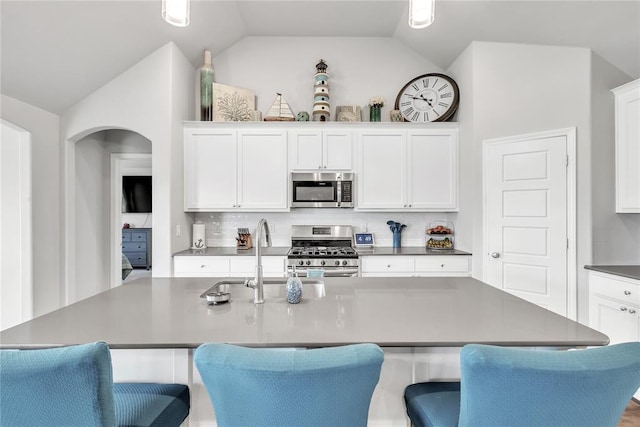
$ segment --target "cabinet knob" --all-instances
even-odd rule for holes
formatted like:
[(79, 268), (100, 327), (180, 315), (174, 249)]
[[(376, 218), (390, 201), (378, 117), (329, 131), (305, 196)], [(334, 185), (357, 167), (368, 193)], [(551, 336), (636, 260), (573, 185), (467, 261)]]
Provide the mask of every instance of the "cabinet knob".
[(491, 255), (492, 258), (498, 258), (500, 257), (500, 253), (496, 252), (492, 252)]
[(620, 311), (627, 311), (627, 307), (621, 306), (620, 309)]
[(631, 295), (631, 292), (627, 290), (625, 290), (624, 293), (624, 295)]
[(201, 265), (200, 269), (201, 268), (205, 268), (207, 266), (205, 265)]
[(441, 264), (441, 268), (444, 268), (444, 264)]
[(321, 164), (319, 167), (318, 165), (318, 169), (322, 169), (322, 168)]
[(636, 312), (636, 310), (634, 309), (630, 309), (629, 312), (631, 314), (635, 314)]
[(408, 207), (412, 207), (412, 204), (409, 204)]
[(387, 265), (387, 268), (390, 268), (391, 266), (392, 265)]

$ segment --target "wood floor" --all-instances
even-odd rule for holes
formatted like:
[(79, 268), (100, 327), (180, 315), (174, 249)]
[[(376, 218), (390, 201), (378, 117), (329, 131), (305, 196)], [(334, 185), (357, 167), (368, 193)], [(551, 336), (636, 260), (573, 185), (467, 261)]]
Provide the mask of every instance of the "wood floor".
[(628, 405), (626, 409), (617, 426), (618, 427), (640, 427), (640, 403), (632, 400)]

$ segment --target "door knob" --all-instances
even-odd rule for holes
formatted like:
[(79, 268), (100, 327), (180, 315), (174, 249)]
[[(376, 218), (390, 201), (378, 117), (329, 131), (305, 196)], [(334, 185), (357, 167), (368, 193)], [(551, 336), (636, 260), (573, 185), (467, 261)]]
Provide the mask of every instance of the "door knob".
[(500, 257), (500, 253), (496, 252), (492, 252), (491, 255), (491, 257), (495, 258), (499, 258)]

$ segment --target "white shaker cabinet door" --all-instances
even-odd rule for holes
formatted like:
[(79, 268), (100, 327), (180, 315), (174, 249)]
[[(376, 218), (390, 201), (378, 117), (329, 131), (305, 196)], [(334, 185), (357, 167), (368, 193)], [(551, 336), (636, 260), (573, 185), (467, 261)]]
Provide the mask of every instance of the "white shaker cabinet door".
[(431, 130), (427, 132), (413, 131), (408, 132), (407, 141), (407, 164), (408, 168), (407, 189), (407, 198), (408, 208), (419, 210), (451, 211), (458, 209), (457, 194), (458, 184), (457, 180), (458, 172), (457, 130), (447, 129), (445, 130)]
[(283, 131), (240, 131), (238, 137), (239, 142), (238, 207), (242, 210), (288, 210), (287, 142), (286, 135)]
[(330, 170), (352, 170), (352, 152), (353, 148), (352, 139), (352, 132), (348, 130), (342, 130), (338, 129), (334, 130), (323, 131), (323, 168)]
[(323, 169), (323, 150), (322, 131), (313, 129), (307, 130), (290, 130), (288, 134), (290, 147), (290, 154), (291, 170), (296, 171), (318, 171)]
[(615, 154), (616, 176), (616, 213), (640, 213), (640, 79), (639, 79), (613, 90), (615, 97)]
[(331, 170), (335, 171), (344, 170), (352, 170), (352, 151), (353, 147), (352, 140), (352, 133), (350, 130), (338, 129), (324, 130), (314, 129), (298, 129), (294, 130), (290, 130), (288, 134), (290, 147), (289, 148), (290, 169), (293, 171), (318, 171)]
[(358, 171), (357, 184), (358, 192), (357, 207), (361, 209), (402, 209), (406, 204), (405, 190), (406, 184), (406, 164), (405, 147), (406, 133), (402, 131), (363, 131), (359, 133), (358, 138), (357, 156), (358, 160)]
[(192, 129), (185, 130), (184, 143), (185, 211), (229, 209), (236, 205), (237, 169), (237, 151), (236, 132), (231, 130)]

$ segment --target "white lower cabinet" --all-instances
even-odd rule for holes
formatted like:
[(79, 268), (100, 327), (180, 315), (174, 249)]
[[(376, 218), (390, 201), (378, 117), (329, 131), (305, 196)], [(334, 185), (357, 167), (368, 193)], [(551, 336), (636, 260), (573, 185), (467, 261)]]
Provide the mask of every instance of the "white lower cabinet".
[[(174, 277), (253, 277), (255, 273), (255, 256), (176, 256), (174, 259)], [(262, 256), (263, 272), (265, 277), (286, 277), (286, 257), (282, 256)]]
[[(594, 271), (589, 271), (589, 322), (591, 327), (607, 335), (610, 340), (610, 345), (623, 342), (640, 341), (640, 280), (636, 280)], [(640, 399), (640, 389), (634, 395), (635, 399)]]
[(394, 255), (390, 256), (360, 256), (362, 277), (423, 277), (454, 276), (459, 277), (470, 276), (470, 265), (471, 257), (466, 255), (441, 255), (425, 256), (421, 255), (415, 256)]

